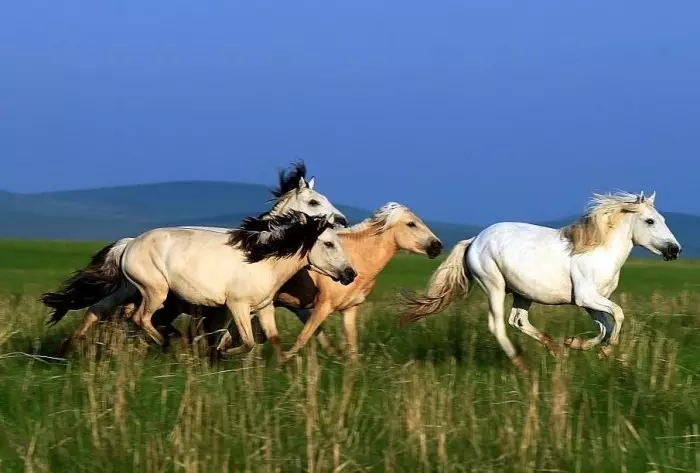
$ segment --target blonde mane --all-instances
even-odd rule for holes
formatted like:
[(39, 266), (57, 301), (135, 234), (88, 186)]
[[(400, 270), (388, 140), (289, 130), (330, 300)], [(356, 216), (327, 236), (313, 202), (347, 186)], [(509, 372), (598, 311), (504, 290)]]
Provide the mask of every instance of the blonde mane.
[(620, 191), (613, 194), (594, 194), (587, 204), (585, 213), (579, 220), (561, 229), (562, 236), (570, 242), (572, 255), (584, 253), (604, 245), (621, 217), (626, 213), (638, 212), (642, 205), (653, 206), (653, 200), (644, 200), (643, 194), (637, 195)]
[(371, 216), (363, 221), (348, 228), (337, 231), (339, 235), (357, 234), (366, 231), (371, 230), (373, 235), (381, 234), (395, 225), (408, 208), (395, 202), (389, 202), (373, 212)]

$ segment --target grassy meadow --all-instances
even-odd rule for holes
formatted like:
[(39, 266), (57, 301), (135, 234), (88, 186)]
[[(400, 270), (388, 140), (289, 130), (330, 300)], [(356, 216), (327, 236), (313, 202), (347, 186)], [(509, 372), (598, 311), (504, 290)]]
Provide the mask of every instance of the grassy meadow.
[[(401, 254), (384, 272), (359, 318), (360, 361), (356, 366), (328, 356), (313, 342), (282, 370), (276, 368), (270, 346), (259, 346), (249, 355), (226, 360), (214, 369), (177, 343), (166, 353), (117, 327), (104, 324), (65, 361), (38, 357), (55, 355), (55, 345), (77, 325), (82, 314), (72, 313), (50, 330), (44, 324), (48, 312), (35, 300), (44, 291), (54, 289), (71, 271), (85, 265), (100, 243), (0, 241), (0, 472), (105, 472), (110, 471), (181, 472), (512, 472), (541, 471), (556, 472), (700, 472), (700, 276), (700, 262), (631, 260), (625, 267), (615, 298), (627, 315), (614, 359), (599, 361), (596, 352), (569, 351), (556, 361), (535, 342), (509, 326), (509, 337), (522, 347), (531, 372), (517, 374), (486, 327), (486, 301), (478, 289), (448, 310), (407, 328), (399, 327), (394, 299), (397, 288), (422, 286), (439, 262)], [(581, 308), (533, 306), (530, 320), (560, 341), (574, 334), (593, 333), (596, 327)], [(296, 318), (280, 309), (278, 319), (283, 345), (288, 348), (301, 328)], [(336, 347), (343, 341), (339, 315), (332, 316), (326, 325)]]

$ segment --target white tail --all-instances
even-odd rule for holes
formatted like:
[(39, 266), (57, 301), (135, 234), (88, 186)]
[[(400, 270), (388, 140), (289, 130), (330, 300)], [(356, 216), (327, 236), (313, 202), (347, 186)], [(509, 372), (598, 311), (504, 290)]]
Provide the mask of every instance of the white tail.
[(421, 318), (444, 310), (454, 299), (458, 295), (465, 294), (468, 290), (469, 279), (464, 256), (469, 245), (474, 238), (460, 241), (452, 250), (444, 262), (440, 264), (433, 274), (428, 284), (426, 293), (422, 295), (414, 292), (410, 292), (403, 295), (403, 300), (404, 309), (401, 316), (401, 323), (404, 324), (417, 321)]

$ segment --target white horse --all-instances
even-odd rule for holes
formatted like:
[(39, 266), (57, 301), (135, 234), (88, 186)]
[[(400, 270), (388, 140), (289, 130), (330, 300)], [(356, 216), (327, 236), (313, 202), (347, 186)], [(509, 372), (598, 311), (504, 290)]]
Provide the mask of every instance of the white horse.
[[(522, 370), (526, 370), (524, 361), (506, 334), (504, 300), (507, 293), (513, 293), (514, 303), (507, 323), (543, 344), (554, 354), (557, 350), (550, 336), (531, 325), (528, 319), (528, 311), (533, 301), (545, 305), (576, 305), (584, 308), (599, 326), (600, 334), (590, 339), (568, 338), (565, 343), (572, 349), (589, 350), (605, 341), (609, 343), (601, 349), (601, 356), (610, 355), (611, 347), (618, 344), (620, 331), (624, 318), (622, 309), (609, 298), (618, 285), (620, 270), (635, 245), (645, 248), (667, 260), (677, 259), (682, 250), (680, 245), (665, 223), (665, 219), (654, 207), (655, 193), (648, 197), (620, 192), (612, 195), (594, 195), (584, 216), (571, 225), (559, 230), (525, 223), (504, 222), (491, 225), (473, 238), (459, 242), (432, 276), (425, 295), (407, 294), (402, 322), (410, 322), (443, 310), (458, 293), (467, 293), (469, 281), (475, 280), (486, 293), (489, 306), (488, 326), (509, 358)], [(612, 328), (607, 315), (613, 316)]]
[(133, 317), (133, 321), (147, 332), (159, 344), (163, 345), (164, 339), (151, 323), (151, 316), (165, 301), (170, 291), (188, 303), (212, 307), (225, 305), (239, 330), (243, 344), (234, 354), (248, 351), (255, 345), (251, 323), (251, 312), (258, 312), (261, 325), (268, 338), (277, 336), (274, 314), (273, 300), (282, 285), (305, 266), (346, 285), (354, 280), (356, 273), (347, 258), (340, 241), (327, 217), (308, 217), (301, 212), (291, 211), (269, 219), (246, 218), (239, 229), (231, 230), (228, 234), (194, 229), (170, 228), (157, 229), (144, 233), (132, 241), (123, 254), (121, 267), (123, 275), (141, 293), (141, 302)]
[[(59, 290), (42, 294), (41, 301), (53, 310), (48, 323), (52, 325), (58, 323), (68, 311), (87, 308), (82, 324), (66, 339), (62, 342), (62, 351), (66, 351), (75, 340), (83, 338), (89, 329), (97, 320), (106, 318), (114, 314), (121, 304), (126, 304), (126, 313), (133, 311), (135, 301), (129, 301), (128, 297), (134, 295), (138, 298), (138, 293), (121, 280), (120, 261), (125, 249), (134, 238), (128, 237), (116, 241), (97, 252), (88, 266), (76, 272), (64, 282)], [(276, 200), (271, 210), (261, 215), (263, 219), (270, 218), (290, 210), (296, 210), (311, 216), (327, 215), (336, 226), (347, 226), (347, 219), (325, 196), (314, 189), (315, 178), (306, 179), (306, 166), (301, 162), (293, 164), (289, 172), (280, 171), (278, 188), (272, 190), (273, 196)], [(203, 229), (224, 234), (230, 232), (230, 228), (208, 227), (178, 227), (180, 228)], [(175, 327), (167, 327), (167, 332), (176, 333)]]

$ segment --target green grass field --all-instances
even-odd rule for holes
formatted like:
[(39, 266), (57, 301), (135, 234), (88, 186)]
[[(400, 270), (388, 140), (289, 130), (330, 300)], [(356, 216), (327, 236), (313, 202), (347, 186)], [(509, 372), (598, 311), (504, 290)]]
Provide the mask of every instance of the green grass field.
[[(83, 266), (101, 243), (0, 241), (0, 472), (149, 471), (158, 472), (298, 471), (485, 472), (533, 471), (700, 472), (700, 262), (630, 261), (625, 267), (615, 299), (627, 313), (615, 359), (600, 361), (595, 353), (570, 351), (556, 361), (531, 339), (508, 327), (509, 336), (523, 348), (531, 373), (518, 375), (487, 329), (485, 300), (478, 289), (447, 311), (408, 328), (398, 327), (394, 296), (398, 288), (422, 286), (439, 262), (401, 255), (384, 271), (373, 295), (360, 312), (359, 331), (361, 358), (357, 367), (329, 357), (312, 343), (282, 371), (276, 368), (269, 345), (257, 347), (250, 355), (227, 360), (215, 369), (177, 344), (166, 354), (139, 338), (126, 338), (122, 329), (104, 325), (63, 364), (27, 355), (51, 355), (58, 341), (76, 326), (82, 314), (72, 312), (56, 328), (45, 328), (46, 310), (35, 301), (42, 291), (52, 289), (73, 270)], [(572, 307), (533, 307), (530, 320), (559, 340), (596, 329), (584, 311)], [(277, 317), (286, 349), (302, 327), (293, 316), (280, 310)], [(329, 318), (328, 331), (337, 347), (343, 341), (338, 315)]]

